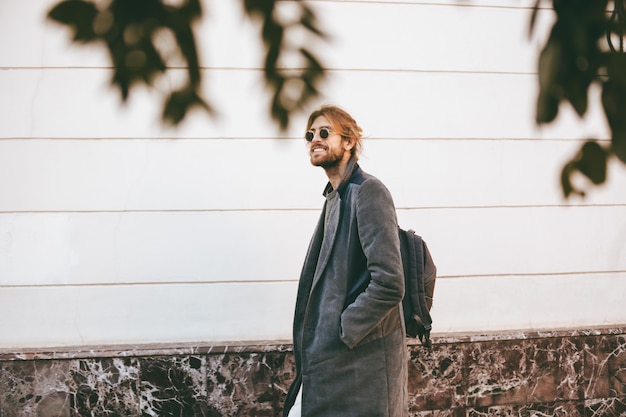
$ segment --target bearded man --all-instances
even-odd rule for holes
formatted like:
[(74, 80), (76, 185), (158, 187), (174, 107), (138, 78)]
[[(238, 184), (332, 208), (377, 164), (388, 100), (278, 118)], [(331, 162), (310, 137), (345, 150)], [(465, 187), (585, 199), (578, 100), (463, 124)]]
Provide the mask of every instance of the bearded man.
[(390, 193), (381, 181), (363, 171), (357, 163), (362, 137), (362, 129), (346, 111), (336, 106), (324, 106), (310, 115), (305, 135), (311, 164), (323, 168), (329, 180), (323, 193), (326, 199), (306, 256), (300, 278), (293, 327), (293, 342), (296, 367), (296, 377), (285, 399), (284, 416), (323, 417), (408, 417), (407, 388), (407, 353), (401, 300), (404, 294), (404, 280), (395, 207)]

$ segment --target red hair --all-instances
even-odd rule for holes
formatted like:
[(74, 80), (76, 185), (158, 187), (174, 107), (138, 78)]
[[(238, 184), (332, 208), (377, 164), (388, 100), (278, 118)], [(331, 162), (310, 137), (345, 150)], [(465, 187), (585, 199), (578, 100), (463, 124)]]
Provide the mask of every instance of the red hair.
[(343, 139), (349, 141), (354, 140), (354, 145), (351, 149), (352, 156), (357, 159), (361, 150), (362, 134), (362, 129), (352, 117), (352, 116), (340, 107), (333, 105), (324, 105), (319, 109), (312, 112), (309, 117), (307, 124), (307, 130), (309, 130), (316, 119), (321, 116), (324, 116), (329, 122), (333, 131), (341, 135)]

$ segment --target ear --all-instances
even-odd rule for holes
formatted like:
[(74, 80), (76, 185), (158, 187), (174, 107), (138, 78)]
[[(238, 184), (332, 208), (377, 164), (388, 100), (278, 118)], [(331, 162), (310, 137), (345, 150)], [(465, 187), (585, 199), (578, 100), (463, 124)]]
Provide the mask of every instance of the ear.
[(344, 149), (347, 150), (351, 150), (354, 146), (356, 141), (352, 138), (349, 138), (345, 140)]

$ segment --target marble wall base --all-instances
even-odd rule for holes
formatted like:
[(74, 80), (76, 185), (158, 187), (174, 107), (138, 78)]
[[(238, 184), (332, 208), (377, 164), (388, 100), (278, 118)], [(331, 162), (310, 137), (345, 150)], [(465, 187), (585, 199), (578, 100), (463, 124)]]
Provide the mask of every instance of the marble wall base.
[[(150, 416), (203, 417), (234, 416), (279, 416), (287, 388), (294, 377), (293, 357), (290, 345), (277, 343), (249, 344), (233, 344), (215, 346), (203, 345), (94, 347), (77, 349), (0, 351), (0, 417)], [(417, 343), (410, 343), (409, 384), (411, 416), (453, 417), (468, 416), (626, 416), (626, 328), (597, 329), (481, 335), (453, 335), (436, 337), (430, 350)]]

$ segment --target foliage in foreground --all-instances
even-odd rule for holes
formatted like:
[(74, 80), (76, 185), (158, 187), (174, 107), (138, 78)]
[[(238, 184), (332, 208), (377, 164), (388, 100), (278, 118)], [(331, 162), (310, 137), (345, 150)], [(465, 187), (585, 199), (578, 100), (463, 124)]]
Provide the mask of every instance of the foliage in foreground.
[[(555, 121), (562, 102), (570, 103), (580, 117), (584, 117), (589, 105), (588, 93), (594, 84), (602, 89), (601, 103), (611, 132), (610, 142), (591, 138), (583, 144), (575, 157), (562, 168), (561, 183), (564, 196), (585, 195), (585, 191), (573, 184), (574, 174), (581, 173), (597, 186), (606, 181), (608, 163), (614, 158), (626, 165), (626, 56), (624, 52), (624, 35), (626, 31), (626, 0), (552, 0), (552, 8), (556, 15), (556, 20), (540, 55), (538, 68), (540, 92), (537, 99), (536, 122), (540, 125)], [(181, 87), (170, 92), (164, 103), (162, 117), (165, 122), (175, 125), (181, 122), (192, 107), (199, 107), (212, 114), (213, 110), (201, 93), (202, 74), (193, 27), (194, 22), (202, 16), (200, 0), (184, 0), (177, 7), (164, 0), (112, 0), (103, 6), (90, 0), (63, 0), (49, 11), (48, 18), (73, 29), (73, 40), (78, 43), (99, 43), (107, 47), (113, 68), (112, 83), (126, 100), (132, 88), (141, 84), (154, 85), (156, 78), (172, 67), (156, 44), (157, 34), (170, 33), (181, 56), (185, 63), (186, 81)], [(325, 76), (325, 69), (313, 52), (305, 47), (287, 41), (289, 31), (303, 30), (310, 36), (321, 39), (326, 38), (318, 26), (315, 14), (303, 1), (290, 2), (297, 8), (296, 17), (286, 22), (279, 19), (277, 11), (279, 0), (241, 0), (245, 15), (258, 24), (265, 51), (263, 67), (265, 81), (270, 91), (270, 115), (282, 130), (287, 129), (292, 112), (303, 108), (318, 96), (321, 83)], [(290, 54), (299, 56), (302, 66), (298, 68), (285, 68), (283, 58)], [(536, 0), (530, 24), (531, 32), (543, 0)]]
[[(584, 196), (586, 192), (573, 184), (572, 179), (575, 173), (581, 173), (596, 185), (605, 183), (608, 163), (613, 157), (626, 164), (626, 56), (624, 52), (624, 35), (626, 31), (626, 0), (612, 2), (613, 11), (607, 11), (609, 5), (607, 0), (552, 0), (552, 7), (557, 17), (539, 59), (539, 79), (540, 91), (537, 102), (536, 120), (539, 125), (555, 121), (561, 102), (569, 102), (580, 117), (584, 116), (589, 106), (588, 91), (595, 84), (602, 88), (601, 102), (611, 133), (610, 142), (606, 144), (595, 138), (588, 139), (581, 147), (576, 156), (563, 166), (561, 178), (562, 191), (567, 198), (573, 194)], [(536, 15), (542, 0), (537, 0), (531, 22), (532, 31)]]
[[(112, 84), (120, 91), (123, 101), (127, 100), (131, 90), (141, 84), (153, 86), (157, 78), (176, 65), (175, 61), (182, 58), (185, 62), (186, 80), (182, 86), (170, 92), (164, 103), (162, 117), (164, 122), (176, 125), (180, 123), (192, 107), (199, 107), (213, 114), (213, 109), (202, 95), (201, 85), (202, 77), (193, 25), (202, 15), (201, 0), (185, 0), (176, 5), (160, 0), (112, 0), (108, 3), (86, 0), (64, 0), (54, 6), (48, 13), (48, 18), (70, 28), (73, 32), (73, 40), (78, 43), (102, 44), (107, 50), (113, 66)], [(311, 50), (286, 39), (290, 31), (303, 30), (313, 38), (324, 38), (324, 34), (318, 29), (315, 13), (303, 2), (293, 2), (297, 9), (287, 21), (281, 21), (277, 12), (278, 2), (274, 0), (242, 0), (244, 12), (253, 21), (259, 23), (261, 36), (265, 50), (264, 79), (272, 94), (270, 109), (271, 116), (283, 131), (288, 127), (290, 113), (306, 106), (318, 93), (318, 86), (324, 77), (324, 69)], [(158, 44), (158, 40), (168, 35), (173, 38), (178, 54), (166, 54)], [(285, 55), (297, 55), (303, 64), (301, 68), (286, 68), (280, 64)]]

